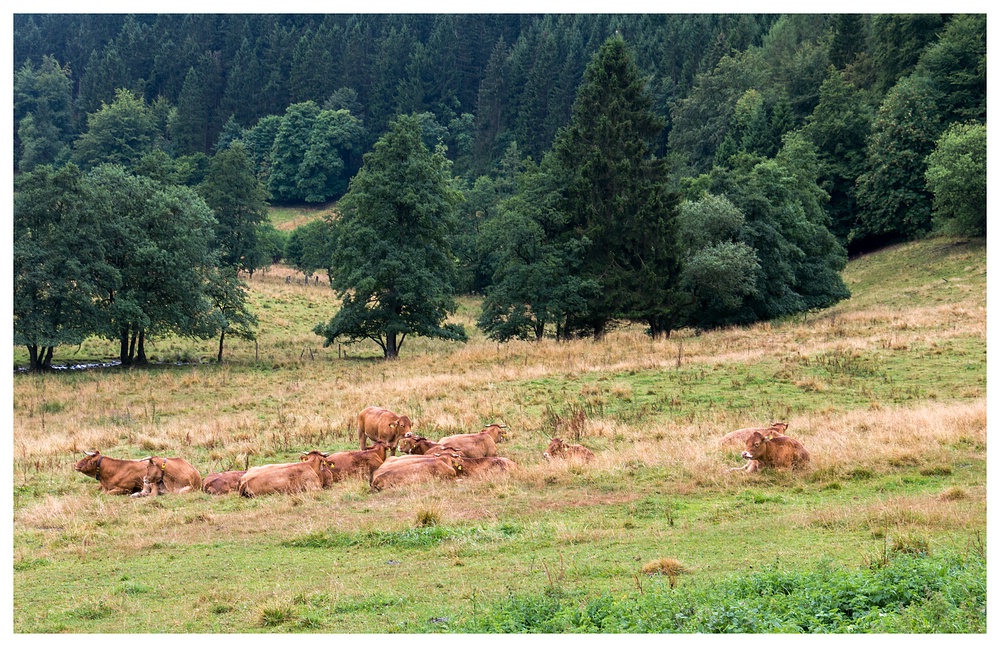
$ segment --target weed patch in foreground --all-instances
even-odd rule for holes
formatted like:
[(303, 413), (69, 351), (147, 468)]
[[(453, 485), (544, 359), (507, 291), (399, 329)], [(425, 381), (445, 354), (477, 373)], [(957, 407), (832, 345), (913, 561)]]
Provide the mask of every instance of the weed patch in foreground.
[(986, 631), (986, 561), (974, 554), (935, 557), (899, 554), (883, 565), (852, 570), (819, 563), (813, 570), (789, 571), (777, 564), (764, 566), (755, 572), (718, 583), (672, 588), (664, 584), (648, 584), (643, 591), (619, 597), (607, 595), (589, 599), (574, 596), (512, 595), (492, 609), (483, 612), (455, 631), (483, 633), (800, 633), (907, 632), (982, 633)]

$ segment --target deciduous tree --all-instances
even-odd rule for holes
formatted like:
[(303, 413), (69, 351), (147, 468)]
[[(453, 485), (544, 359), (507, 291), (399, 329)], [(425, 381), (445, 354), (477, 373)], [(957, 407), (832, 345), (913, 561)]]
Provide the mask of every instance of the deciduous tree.
[(464, 327), (446, 322), (447, 315), (457, 308), (453, 297), (456, 260), (448, 242), (455, 228), (455, 206), (463, 199), (450, 172), (450, 163), (441, 147), (431, 153), (421, 139), (421, 121), (415, 116), (399, 116), (365, 159), (340, 204), (341, 218), (336, 224), (332, 263), (332, 286), (342, 300), (342, 307), (328, 323), (318, 325), (314, 331), (325, 338), (326, 345), (341, 338), (350, 342), (371, 339), (382, 348), (385, 359), (396, 359), (404, 340), (411, 335), (466, 341)]

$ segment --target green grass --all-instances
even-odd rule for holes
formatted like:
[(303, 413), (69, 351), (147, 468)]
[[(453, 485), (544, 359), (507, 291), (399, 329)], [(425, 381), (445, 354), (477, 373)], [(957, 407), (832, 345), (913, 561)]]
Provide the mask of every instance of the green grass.
[[(475, 632), (985, 632), (986, 423), (961, 412), (985, 399), (986, 337), (975, 321), (985, 304), (985, 248), (981, 243), (934, 239), (851, 261), (844, 275), (855, 297), (827, 311), (759, 327), (694, 335), (687, 330), (657, 344), (626, 336), (620, 342), (492, 345), (474, 331), (467, 346), (415, 339), (393, 365), (376, 360), (374, 348), (322, 349), (311, 329), (336, 307), (331, 290), (318, 286), (288, 286), (274, 277), (254, 277), (251, 298), (262, 322), (259, 350), (243, 341), (227, 345), (228, 363), (15, 376), (13, 466), (13, 627), (17, 633), (408, 633)], [(364, 481), (342, 482), (322, 492), (248, 500), (199, 494), (142, 499), (108, 497), (71, 466), (94, 443), (110, 456), (182, 455), (204, 472), (296, 459), (299, 451), (355, 448), (352, 416), (375, 399), (410, 410), (422, 432), (447, 432), (501, 418), (510, 424), (513, 438), (499, 449), (522, 466), (522, 473), (496, 481), (448, 483), (370, 493)], [(807, 431), (815, 466), (806, 472), (727, 473), (740, 462), (737, 450), (715, 451), (714, 440), (736, 424), (793, 419), (792, 431)], [(586, 423), (581, 441), (598, 452), (596, 465), (549, 466), (539, 455), (557, 423), (566, 424), (580, 411)], [(899, 417), (929, 433), (918, 414), (927, 409), (948, 432), (916, 443), (884, 429)], [(212, 356), (213, 341), (154, 340), (157, 356)], [(675, 558), (688, 569), (675, 583), (639, 573), (644, 563)], [(58, 349), (55, 357), (102, 356), (112, 344), (88, 339), (79, 349)], [(836, 452), (875, 433), (890, 441), (840, 459)], [(463, 297), (458, 318), (474, 320), (479, 301)]]
[(320, 218), (334, 208), (334, 203), (319, 205), (273, 206), (268, 209), (268, 217), (270, 221), (277, 229), (288, 231), (308, 223), (312, 220)]

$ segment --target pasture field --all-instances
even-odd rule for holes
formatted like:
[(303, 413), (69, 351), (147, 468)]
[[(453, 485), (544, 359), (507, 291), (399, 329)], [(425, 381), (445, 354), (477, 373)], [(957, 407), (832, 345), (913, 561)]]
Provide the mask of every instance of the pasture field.
[(271, 206), (268, 210), (268, 217), (275, 228), (282, 231), (289, 232), (297, 228), (334, 211), (335, 202), (312, 206)]
[[(144, 369), (63, 370), (41, 375), (15, 373), (13, 381), (13, 626), (16, 633), (328, 633), (744, 631), (986, 632), (986, 241), (937, 238), (888, 249), (850, 262), (844, 277), (854, 296), (833, 308), (783, 321), (696, 334), (686, 329), (655, 343), (638, 327), (619, 328), (602, 341), (495, 344), (473, 327), (480, 302), (464, 297), (454, 318), (471, 334), (467, 345), (407, 338), (397, 362), (384, 363), (375, 344), (324, 348), (311, 328), (330, 317), (337, 303), (327, 284), (285, 283), (292, 270), (276, 267), (250, 280), (253, 304), (261, 322), (258, 343), (227, 340), (224, 364), (213, 362), (216, 341), (157, 339), (146, 350), (158, 365)], [(139, 499), (102, 495), (95, 481), (72, 470), (85, 449), (114, 457), (183, 456), (203, 473), (295, 460), (301, 451), (356, 449), (355, 416), (370, 403), (411, 415), (417, 433), (434, 438), (504, 421), (510, 432), (499, 453), (518, 463), (517, 471), (480, 480), (426, 483), (370, 493), (362, 480), (343, 481), (321, 492), (253, 499), (195, 494)], [(726, 470), (743, 464), (736, 450), (720, 450), (716, 441), (731, 430), (783, 419), (813, 455), (809, 470), (748, 475)], [(597, 454), (591, 463), (546, 462), (541, 454), (554, 434), (588, 446)], [(114, 346), (94, 339), (74, 349), (58, 348), (55, 361), (87, 362), (115, 356)]]

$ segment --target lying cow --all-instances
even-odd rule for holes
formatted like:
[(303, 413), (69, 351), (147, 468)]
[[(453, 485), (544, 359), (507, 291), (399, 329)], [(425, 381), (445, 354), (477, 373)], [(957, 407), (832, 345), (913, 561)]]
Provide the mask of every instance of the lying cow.
[(437, 445), (452, 447), (461, 451), (465, 457), (476, 458), (498, 455), (493, 429), (488, 428), (476, 433), (453, 435), (440, 439)]
[(429, 455), (435, 453), (454, 451), (458, 451), (458, 448), (438, 442), (434, 442), (424, 437), (409, 432), (401, 438), (398, 447), (403, 454), (408, 455)]
[(581, 445), (568, 444), (559, 438), (552, 438), (547, 450), (542, 454), (546, 459), (551, 460), (554, 458), (568, 458), (589, 461), (593, 459), (595, 455), (591, 450)]
[(741, 448), (745, 446), (747, 440), (754, 432), (758, 432), (764, 435), (783, 436), (788, 428), (788, 424), (784, 422), (773, 422), (767, 427), (763, 427), (745, 428), (730, 432), (723, 437), (719, 442), (719, 447), (733, 446)]
[(130, 495), (134, 497), (156, 496), (167, 493), (174, 493), (183, 494), (188, 492), (200, 490), (202, 483), (201, 475), (190, 463), (181, 458), (164, 458), (156, 456), (140, 459), (147, 462), (146, 472), (143, 478), (143, 487), (141, 491)]
[[(485, 427), (477, 433), (485, 433), (489, 435), (496, 444), (506, 440), (506, 426), (494, 423)], [(453, 437), (447, 437), (438, 442), (442, 442)]]
[(784, 435), (765, 435), (755, 431), (746, 441), (745, 449), (742, 453), (742, 457), (748, 461), (743, 467), (733, 468), (729, 471), (744, 471), (748, 473), (756, 472), (764, 468), (798, 468), (806, 466), (810, 460), (810, 454), (798, 440)]
[[(372, 447), (364, 450), (346, 451), (331, 453), (324, 458), (333, 473), (334, 480), (339, 481), (347, 477), (360, 476), (369, 481), (374, 472), (385, 461), (388, 445), (384, 442), (379, 440), (374, 443)], [(305, 460), (308, 454), (304, 454), (301, 460)]]
[(238, 491), (239, 480), (246, 472), (246, 470), (236, 470), (210, 474), (205, 477), (202, 484), (202, 491), (208, 494), (217, 495), (223, 495), (232, 492)]
[(370, 484), (371, 491), (374, 492), (389, 487), (437, 478), (442, 479), (454, 479), (464, 470), (458, 454), (439, 453), (428, 456), (418, 456), (402, 457), (398, 459), (389, 459), (379, 467), (373, 475)]
[(358, 435), (361, 450), (367, 449), (367, 439), (375, 441), (380, 440), (387, 444), (393, 455), (395, 455), (398, 440), (411, 430), (412, 422), (407, 416), (401, 416), (389, 410), (374, 406), (369, 406), (358, 414)]
[(143, 479), (147, 470), (147, 463), (141, 460), (117, 459), (104, 456), (98, 450), (91, 452), (85, 451), (85, 457), (81, 459), (75, 464), (74, 469), (82, 474), (95, 478), (98, 482), (102, 490), (110, 494), (121, 495), (128, 495), (143, 490)]
[(239, 479), (238, 490), (241, 496), (252, 497), (273, 493), (294, 494), (306, 491), (313, 491), (331, 487), (334, 480), (333, 473), (324, 459), (328, 454), (322, 452), (315, 451), (303, 454), (304, 458), (298, 462), (266, 465), (251, 468)]
[(491, 456), (478, 458), (460, 457), (458, 459), (462, 467), (460, 475), (467, 478), (474, 478), (494, 471), (505, 472), (511, 471), (517, 467), (516, 463), (504, 457)]

